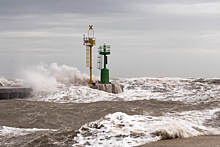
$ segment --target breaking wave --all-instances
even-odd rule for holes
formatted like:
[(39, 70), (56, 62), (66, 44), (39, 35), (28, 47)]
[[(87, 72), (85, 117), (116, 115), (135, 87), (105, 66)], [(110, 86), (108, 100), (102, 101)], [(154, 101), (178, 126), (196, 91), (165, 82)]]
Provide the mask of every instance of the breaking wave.
[(220, 110), (220, 109), (215, 109), (213, 110), (195, 111), (191, 111), (173, 114), (169, 114), (166, 116), (155, 117), (146, 115), (128, 115), (122, 112), (118, 112), (111, 114), (107, 115), (101, 119), (84, 125), (79, 129), (79, 133), (75, 139), (77, 143), (72, 146), (87, 146), (91, 147), (104, 146), (108, 146), (127, 147), (136, 146), (156, 141), (165, 139), (184, 138), (202, 135), (220, 135), (220, 128), (214, 128), (208, 127), (203, 124), (206, 120), (215, 117), (215, 113)]
[[(32, 87), (34, 91), (32, 100), (45, 101), (56, 102), (60, 103), (77, 102), (84, 103), (100, 101), (122, 101), (145, 100), (154, 99), (164, 101), (170, 100), (175, 101), (181, 101), (191, 103), (195, 103), (215, 101), (220, 101), (220, 79), (200, 79), (168, 78), (150, 78), (146, 77), (140, 78), (121, 78), (116, 81), (124, 86), (124, 92), (119, 94), (114, 94), (101, 91), (89, 88), (87, 84), (89, 80), (88, 75), (82, 73), (76, 68), (70, 66), (64, 65), (58, 65), (57, 63), (53, 63), (48, 65), (43, 64), (24, 70), (22, 74), (23, 79), (9, 80), (4, 78), (0, 78), (0, 86), (16, 86), (21, 85), (27, 87), (27, 86)], [(99, 78), (94, 77), (96, 81)]]
[(154, 99), (164, 101), (170, 101), (168, 100), (177, 101), (182, 101), (186, 103), (195, 103), (215, 101), (220, 101), (220, 84), (219, 79), (193, 79), (171, 78), (140, 78), (120, 79), (119, 78), (117, 82), (121, 83), (124, 87), (124, 92), (119, 94), (114, 94), (89, 88), (87, 84), (86, 78), (82, 78), (77, 81), (81, 81), (81, 85), (71, 84), (73, 85), (67, 84), (58, 84), (57, 90), (46, 95), (44, 94), (40, 94), (36, 95), (34, 100), (44, 101), (48, 101), (61, 103), (70, 102), (77, 102), (84, 103), (100, 101), (124, 101), (145, 100)]
[(42, 64), (23, 71), (22, 74), (22, 76), (25, 82), (25, 85), (27, 85), (31, 87), (36, 91), (53, 91), (57, 89), (57, 87), (64, 85), (68, 86), (73, 85), (86, 85), (88, 81), (88, 76), (85, 74), (83, 74), (76, 68), (65, 65), (58, 65), (57, 63), (53, 63), (49, 65), (46, 65)]
[[(124, 86), (124, 92), (119, 94), (114, 94), (89, 88), (87, 84), (89, 79), (88, 75), (82, 73), (76, 68), (65, 65), (59, 65), (54, 63), (47, 65), (42, 64), (28, 69), (22, 72), (22, 80), (17, 79), (13, 80), (2, 77), (0, 79), (0, 86), (6, 87), (19, 86), (30, 86), (34, 89), (33, 97), (27, 100), (41, 101), (45, 101), (61, 103), (67, 103), (71, 102), (82, 103), (87, 103), (99, 101), (130, 101), (155, 99), (159, 101), (181, 101), (185, 103), (193, 103), (193, 105), (204, 103), (214, 102), (217, 109), (210, 110), (194, 111), (167, 113), (162, 116), (152, 116), (148, 114), (140, 115), (130, 115), (120, 112), (107, 115), (99, 120), (85, 124), (78, 130), (78, 134), (75, 139), (76, 143), (72, 146), (109, 146), (126, 147), (135, 146), (147, 143), (164, 139), (183, 138), (201, 135), (216, 135), (220, 134), (220, 130), (219, 125), (215, 125), (219, 119), (219, 115), (216, 120), (215, 117), (217, 111), (219, 114), (220, 98), (220, 79), (194, 79), (172, 78), (121, 78), (116, 81)], [(4, 127), (0, 127), (0, 136), (6, 136), (10, 135), (14, 136), (31, 133), (37, 130), (33, 130)], [(16, 131), (16, 134), (11, 133)]]
[(149, 78), (143, 77), (145, 78), (140, 78), (120, 79), (121, 83), (123, 83), (126, 90), (126, 93), (121, 97), (126, 97), (127, 94), (128, 96), (134, 100), (139, 99), (147, 99), (168, 100), (178, 101), (191, 102), (195, 102), (215, 100), (219, 100), (220, 92), (220, 79), (199, 79), (169, 78)]

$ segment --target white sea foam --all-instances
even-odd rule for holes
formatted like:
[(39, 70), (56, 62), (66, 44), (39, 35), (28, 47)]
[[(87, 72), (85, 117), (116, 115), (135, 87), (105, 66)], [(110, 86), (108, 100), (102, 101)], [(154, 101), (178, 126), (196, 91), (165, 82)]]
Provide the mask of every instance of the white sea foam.
[[(4, 78), (0, 78), (0, 82), (2, 86), (12, 86), (22, 84), (30, 86), (34, 89), (34, 97), (29, 99), (31, 100), (56, 102), (61, 103), (71, 102), (84, 103), (100, 101), (127, 101), (153, 99), (164, 101), (168, 100), (181, 101), (188, 103), (207, 102), (214, 101), (219, 103), (220, 99), (220, 79), (193, 79), (171, 78), (141, 78), (117, 79), (118, 82), (124, 85), (124, 92), (119, 94), (114, 94), (89, 88), (87, 85), (88, 80), (88, 76), (80, 73), (78, 69), (64, 65), (59, 65), (54, 63), (49, 65), (40, 65), (24, 71), (23, 74), (24, 80), (9, 80)], [(215, 110), (193, 111), (178, 113), (167, 114), (158, 117), (147, 115), (149, 114), (131, 116), (121, 112), (110, 114), (99, 120), (86, 124), (81, 128), (77, 138), (78, 144), (73, 145), (94, 146), (134, 146), (166, 138), (185, 137), (189, 137), (201, 135), (210, 135), (219, 134), (220, 130), (219, 128), (211, 128), (204, 125), (204, 122), (208, 119), (215, 117), (214, 113), (220, 109), (213, 109)], [(34, 130), (4, 127), (0, 127), (0, 135), (20, 135), (31, 132)]]
[[(0, 126), (0, 136), (9, 137), (7, 138), (11, 137), (25, 135), (35, 132), (40, 131), (51, 131), (51, 129), (45, 129), (31, 128), (32, 129), (24, 128), (17, 128), (4, 126)], [(53, 129), (52, 131), (54, 131)]]
[(119, 82), (124, 85), (124, 92), (119, 94), (113, 94), (93, 89), (89, 88), (88, 86), (82, 85), (72, 85), (60, 84), (56, 86), (57, 90), (53, 92), (47, 93), (46, 95), (41, 93), (35, 96), (35, 100), (45, 101), (64, 102), (79, 102), (84, 103), (100, 101), (119, 101), (124, 100), (122, 101), (144, 100), (155, 99), (164, 101), (168, 100), (179, 101), (194, 103), (214, 101), (220, 101), (220, 85), (206, 82), (195, 82), (196, 79), (187, 79), (165, 78), (134, 78), (132, 79), (120, 79)]
[(46, 93), (38, 93), (37, 96), (34, 97), (29, 99), (30, 100), (43, 101), (55, 102), (60, 103), (66, 103), (70, 102), (83, 103), (99, 101), (107, 101), (114, 100), (112, 99), (116, 96), (114, 94), (108, 93), (94, 89), (92, 89), (87, 86), (68, 86), (62, 85), (62, 89), (61, 86), (61, 84), (57, 91)]
[(115, 113), (107, 115), (103, 118), (99, 120), (83, 125), (79, 130), (78, 136), (74, 139), (78, 142), (72, 146), (78, 146), (98, 147), (105, 146), (124, 147), (128, 147), (135, 146), (163, 139), (181, 138), (185, 138), (190, 137), (201, 135), (220, 135), (220, 128), (211, 128), (204, 125), (203, 124), (206, 120), (215, 117), (214, 113), (220, 111), (220, 109), (213, 109), (215, 110), (194, 111), (186, 112), (171, 114), (167, 114), (167, 116), (153, 117), (155, 116), (133, 115), (128, 115), (124, 113), (120, 112)]
[(220, 84), (218, 83), (210, 82), (213, 81), (217, 81), (220, 79), (204, 79), (202, 80), (198, 79), (194, 79), (172, 78), (131, 78), (129, 79), (121, 79), (121, 83), (123, 83), (125, 88), (125, 92), (118, 97), (125, 98), (125, 99), (129, 97), (130, 100), (152, 99), (163, 100), (172, 100), (177, 101), (192, 102), (196, 102), (214, 100), (219, 100), (220, 92)]
[[(32, 100), (47, 101), (51, 101), (60, 103), (71, 102), (77, 102), (84, 103), (100, 101), (121, 101), (146, 100), (153, 99), (165, 101), (167, 100), (180, 101), (192, 103), (196, 103), (214, 101), (220, 101), (220, 79), (194, 79), (172, 78), (149, 78), (145, 77), (141, 78), (136, 78), (118, 79), (117, 82), (121, 83), (124, 87), (124, 92), (119, 94), (113, 94), (89, 88), (87, 84), (89, 79), (88, 75), (83, 74), (76, 68), (70, 66), (64, 65), (58, 65), (57, 63), (53, 63), (49, 65), (39, 65), (23, 71), (22, 73), (24, 80), (9, 80), (4, 78), (0, 78), (0, 85), (5, 86), (13, 86), (18, 85), (29, 86), (34, 89), (34, 95)], [(96, 81), (99, 78), (95, 77)]]

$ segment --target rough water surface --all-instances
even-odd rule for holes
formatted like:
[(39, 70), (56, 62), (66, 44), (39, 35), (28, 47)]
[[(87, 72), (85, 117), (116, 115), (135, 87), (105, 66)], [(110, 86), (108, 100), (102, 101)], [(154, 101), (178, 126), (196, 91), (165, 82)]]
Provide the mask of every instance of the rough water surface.
[[(181, 102), (152, 100), (130, 101), (106, 101), (90, 103), (62, 103), (43, 102), (20, 100), (2, 100), (0, 104), (0, 126), (8, 126), (22, 129), (33, 128), (50, 129), (37, 132), (27, 132), (30, 134), (22, 134), (19, 136), (14, 136), (0, 135), (1, 139), (1, 145), (14, 146), (20, 145), (29, 146), (42, 146), (46, 145), (59, 146), (65, 146), (80, 145), (84, 146), (88, 137), (95, 139), (94, 136), (98, 137), (100, 131), (104, 131), (102, 137), (108, 137), (108, 142), (100, 142), (104, 140), (96, 141), (102, 144), (107, 144), (113, 141), (116, 143), (115, 146), (122, 146), (121, 140), (125, 146), (134, 146), (162, 139), (168, 139), (182, 137), (190, 137), (200, 135), (217, 135), (219, 132), (218, 128), (220, 125), (218, 118), (220, 117), (220, 111), (217, 109), (212, 109), (219, 106), (215, 103), (203, 103), (198, 105), (190, 104), (185, 104)], [(117, 129), (116, 134), (112, 133), (111, 130), (115, 131), (115, 126)], [(125, 138), (127, 142), (133, 142), (131, 143), (125, 144)], [(143, 126), (146, 129), (142, 129)], [(189, 135), (184, 135), (184, 133)]]
[[(96, 146), (104, 146), (127, 147), (140, 145), (161, 140), (181, 138), (187, 138), (196, 136), (213, 135), (220, 135), (220, 79), (215, 78), (209, 79), (203, 78), (152, 78), (142, 77), (144, 78), (114, 79), (124, 86), (124, 92), (119, 94), (113, 94), (89, 88), (86, 84), (88, 80), (87, 76), (81, 73), (75, 68), (69, 67), (64, 65), (60, 66), (54, 63), (48, 66), (40, 66), (25, 72), (26, 79), (20, 80), (13, 80), (0, 78), (0, 86), (12, 86), (27, 85), (31, 86), (34, 90), (33, 96), (27, 99), (0, 100), (0, 146), (22, 146), (26, 147), (31, 146), (46, 146), (65, 147), (74, 146), (78, 147), (85, 146), (91, 147)], [(43, 82), (43, 88), (39, 87)]]

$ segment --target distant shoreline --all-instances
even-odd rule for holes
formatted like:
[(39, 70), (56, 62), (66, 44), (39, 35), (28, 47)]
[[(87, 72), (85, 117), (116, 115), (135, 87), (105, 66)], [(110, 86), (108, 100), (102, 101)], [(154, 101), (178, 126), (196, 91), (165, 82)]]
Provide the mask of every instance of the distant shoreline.
[(200, 136), (188, 138), (177, 139), (163, 140), (155, 142), (150, 143), (143, 145), (137, 146), (140, 147), (220, 147), (220, 135), (216, 136)]

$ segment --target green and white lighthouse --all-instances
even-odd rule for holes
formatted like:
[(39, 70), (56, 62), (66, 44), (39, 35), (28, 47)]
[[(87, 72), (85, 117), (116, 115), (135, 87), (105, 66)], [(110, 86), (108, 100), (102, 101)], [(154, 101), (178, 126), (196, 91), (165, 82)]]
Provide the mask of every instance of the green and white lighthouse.
[[(99, 56), (98, 57), (98, 67), (101, 71), (101, 78), (100, 80), (102, 84), (108, 84), (110, 83), (109, 78), (109, 69), (107, 69), (108, 59), (107, 60), (107, 55), (110, 55), (110, 45), (107, 45), (105, 44), (101, 46), (98, 49)], [(103, 57), (104, 59), (104, 67), (102, 63), (103, 61)]]

